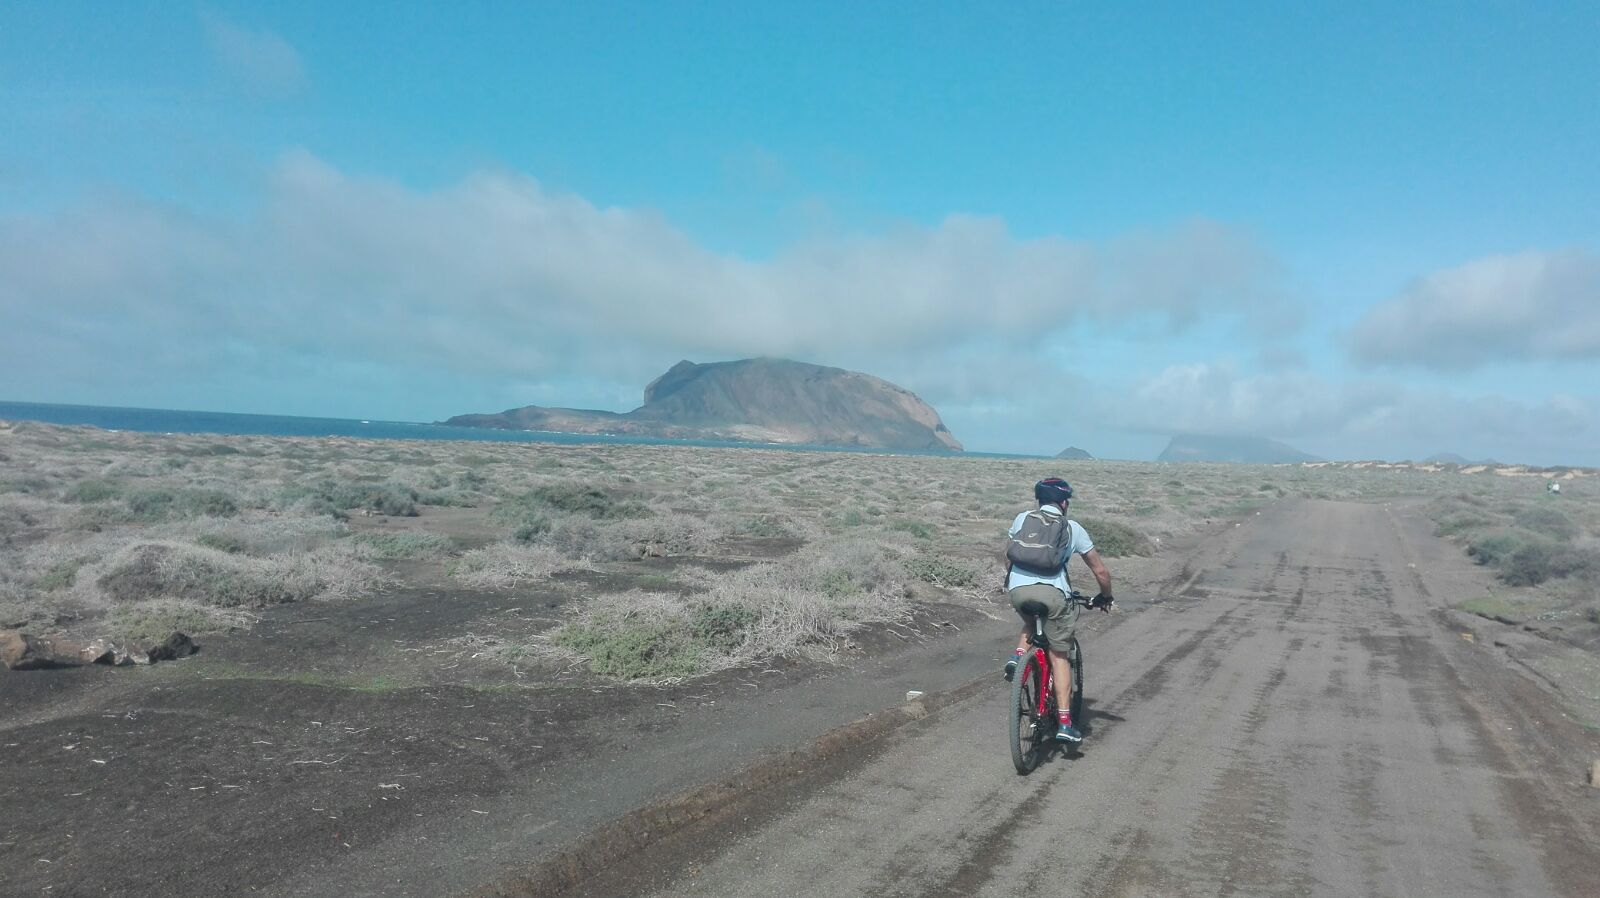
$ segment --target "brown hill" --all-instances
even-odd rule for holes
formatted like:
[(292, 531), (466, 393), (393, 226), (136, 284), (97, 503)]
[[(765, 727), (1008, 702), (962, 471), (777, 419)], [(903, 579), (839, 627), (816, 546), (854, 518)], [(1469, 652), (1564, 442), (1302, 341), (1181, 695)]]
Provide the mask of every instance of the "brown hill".
[(530, 406), (493, 414), (461, 415), (443, 422), (450, 425), (580, 433), (608, 433), (683, 439), (707, 439), (903, 449), (961, 450), (961, 444), (950, 434), (935, 410), (907, 390), (876, 377), (852, 371), (780, 359), (760, 358), (705, 364), (681, 361), (646, 387), (643, 406), (628, 413)]

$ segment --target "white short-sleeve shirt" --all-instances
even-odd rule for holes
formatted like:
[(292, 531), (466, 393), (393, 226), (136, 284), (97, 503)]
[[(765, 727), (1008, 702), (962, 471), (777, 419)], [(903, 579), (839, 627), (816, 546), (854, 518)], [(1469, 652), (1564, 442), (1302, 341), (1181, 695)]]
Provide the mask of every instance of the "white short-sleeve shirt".
[[(1068, 546), (1062, 557), (1060, 566), (1054, 576), (1044, 577), (1029, 573), (1013, 567), (1007, 578), (1006, 589), (1011, 589), (1030, 584), (1048, 584), (1056, 587), (1066, 594), (1070, 594), (1071, 589), (1066, 570), (1066, 564), (1072, 554), (1083, 554), (1094, 549), (1094, 545), (1088, 534), (1078, 522), (1068, 519), (1070, 537)], [(1007, 535), (1014, 536), (1020, 531), (1028, 512), (1021, 512), (1016, 517)], [(1061, 510), (1053, 504), (1041, 507), (1040, 511), (1048, 516), (1060, 516)]]

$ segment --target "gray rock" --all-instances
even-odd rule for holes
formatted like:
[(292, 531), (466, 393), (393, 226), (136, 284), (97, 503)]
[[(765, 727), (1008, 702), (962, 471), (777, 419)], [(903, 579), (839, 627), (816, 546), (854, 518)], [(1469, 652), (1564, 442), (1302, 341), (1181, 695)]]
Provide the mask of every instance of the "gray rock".
[(121, 644), (102, 639), (85, 644), (10, 630), (0, 630), (0, 663), (12, 671), (84, 665), (98, 663), (114, 666), (140, 665), (186, 657), (198, 651), (198, 647), (186, 633), (174, 632), (163, 642), (148, 647), (125, 643)]
[(104, 647), (84, 644), (7, 630), (0, 632), (0, 661), (10, 670), (24, 670), (68, 666), (79, 666), (96, 662), (104, 653)]
[(166, 660), (174, 660), (188, 656), (198, 651), (198, 646), (188, 635), (181, 632), (174, 632), (163, 642), (150, 648), (148, 652), (148, 660), (152, 662)]

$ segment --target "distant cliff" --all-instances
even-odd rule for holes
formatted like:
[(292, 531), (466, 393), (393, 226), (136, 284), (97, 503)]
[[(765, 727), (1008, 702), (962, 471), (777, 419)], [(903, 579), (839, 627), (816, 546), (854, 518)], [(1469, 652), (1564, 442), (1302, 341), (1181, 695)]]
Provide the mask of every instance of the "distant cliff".
[(1248, 463), (1280, 463), (1321, 460), (1278, 441), (1255, 437), (1237, 437), (1190, 434), (1173, 437), (1166, 448), (1158, 457), (1157, 461), (1194, 461)]
[(706, 364), (681, 361), (644, 388), (644, 405), (628, 413), (529, 406), (498, 413), (459, 415), (442, 423), (459, 426), (580, 433), (622, 434), (679, 439), (708, 439), (901, 449), (962, 450), (934, 409), (907, 390), (868, 374), (780, 359), (761, 358)]

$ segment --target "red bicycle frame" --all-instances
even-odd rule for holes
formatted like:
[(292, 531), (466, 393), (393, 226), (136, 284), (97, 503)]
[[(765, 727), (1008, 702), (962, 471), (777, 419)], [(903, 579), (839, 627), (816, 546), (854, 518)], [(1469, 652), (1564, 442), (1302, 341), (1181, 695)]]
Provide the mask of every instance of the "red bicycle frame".
[[(1042, 718), (1046, 713), (1047, 705), (1053, 689), (1052, 670), (1046, 650), (1035, 646), (1034, 651), (1034, 656), (1037, 666), (1040, 671), (1040, 683), (1036, 701), (1037, 705), (1036, 712)], [(1023, 676), (1028, 676), (1025, 670)]]

